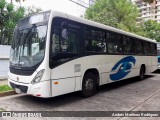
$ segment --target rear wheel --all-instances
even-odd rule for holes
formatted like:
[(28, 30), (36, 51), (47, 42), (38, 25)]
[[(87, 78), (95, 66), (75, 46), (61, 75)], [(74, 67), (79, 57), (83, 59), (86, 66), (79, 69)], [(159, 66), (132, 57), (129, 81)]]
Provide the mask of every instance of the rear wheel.
[(97, 85), (96, 78), (97, 78), (96, 75), (95, 75), (91, 72), (87, 72), (89, 73), (86, 73), (83, 79), (82, 85), (82, 89), (81, 94), (83, 97), (89, 97), (95, 94)]
[(143, 80), (145, 77), (145, 67), (143, 66), (141, 66), (140, 71), (140, 75), (139, 76), (140, 80)]

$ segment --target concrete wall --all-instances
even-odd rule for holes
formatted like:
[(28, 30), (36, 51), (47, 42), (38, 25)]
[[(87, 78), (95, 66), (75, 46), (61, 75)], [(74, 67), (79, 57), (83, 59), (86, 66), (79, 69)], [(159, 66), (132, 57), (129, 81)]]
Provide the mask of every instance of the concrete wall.
[(0, 45), (0, 79), (6, 79), (7, 77), (7, 76), (9, 69), (9, 58), (10, 50), (10, 46), (2, 45)]

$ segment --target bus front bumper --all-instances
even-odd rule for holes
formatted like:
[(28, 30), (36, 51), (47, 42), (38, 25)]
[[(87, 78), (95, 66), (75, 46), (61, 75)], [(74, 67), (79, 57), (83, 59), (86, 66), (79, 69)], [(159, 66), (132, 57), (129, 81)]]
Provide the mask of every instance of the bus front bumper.
[(21, 94), (23, 93), (24, 94), (32, 95), (33, 96), (46, 98), (51, 97), (50, 89), (48, 89), (50, 85), (49, 83), (51, 82), (47, 81), (44, 81), (34, 85), (30, 83), (26, 84), (25, 83), (21, 83), (14, 81), (10, 79), (8, 79), (8, 86), (9, 86), (14, 89), (16, 93)]

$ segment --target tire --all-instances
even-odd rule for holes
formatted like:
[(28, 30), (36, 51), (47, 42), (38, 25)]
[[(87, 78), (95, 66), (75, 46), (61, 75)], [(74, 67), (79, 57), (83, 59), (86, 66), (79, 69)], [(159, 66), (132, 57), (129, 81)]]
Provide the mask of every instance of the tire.
[(96, 78), (98, 78), (91, 72), (87, 72), (89, 73), (86, 73), (83, 79), (82, 86), (81, 96), (85, 97), (89, 97), (95, 94), (96, 92), (97, 84), (96, 80), (97, 82)]
[(146, 67), (142, 66), (141, 65), (139, 77), (141, 81), (142, 80), (145, 78), (145, 68)]

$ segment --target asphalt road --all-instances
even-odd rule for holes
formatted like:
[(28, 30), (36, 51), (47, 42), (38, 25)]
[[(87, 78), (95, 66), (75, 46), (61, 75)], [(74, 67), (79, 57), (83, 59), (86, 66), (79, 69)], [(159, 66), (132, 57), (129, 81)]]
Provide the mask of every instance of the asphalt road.
[[(32, 96), (24, 95), (16, 95), (0, 98), (0, 110), (13, 111), (160, 111), (160, 71), (156, 71), (158, 72), (152, 74), (152, 75), (145, 77), (147, 78), (139, 82), (138, 78), (127, 79), (127, 80), (117, 82), (102, 86), (99, 88), (97, 94), (89, 98), (83, 98), (78, 95), (78, 93), (73, 93), (56, 97), (48, 99), (44, 99), (38, 98)], [(133, 117), (129, 118), (123, 117), (107, 117), (107, 119), (117, 119), (123, 120), (134, 119), (132, 120), (142, 119), (146, 120), (146, 119), (145, 117), (141, 118), (137, 118)], [(80, 118), (86, 120), (102, 119), (107, 120), (103, 117), (99, 118), (87, 118), (83, 117), (85, 118)], [(59, 117), (54, 119), (68, 119), (66, 120), (75, 119), (81, 119), (79, 118), (66, 118)], [(156, 119), (158, 120), (160, 118), (147, 118), (151, 120)], [(50, 118), (40, 118), (43, 119), (52, 119)], [(14, 118), (17, 119), (21, 119), (19, 118)]]

